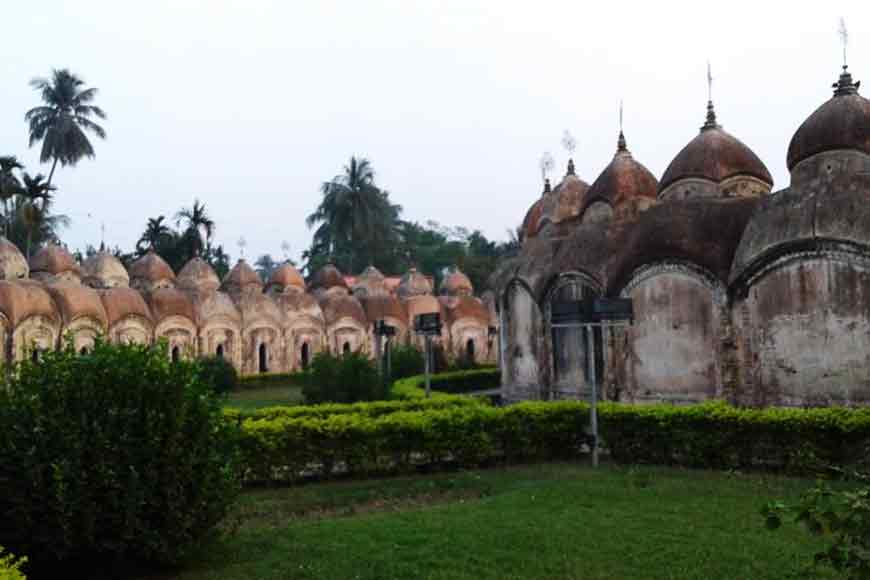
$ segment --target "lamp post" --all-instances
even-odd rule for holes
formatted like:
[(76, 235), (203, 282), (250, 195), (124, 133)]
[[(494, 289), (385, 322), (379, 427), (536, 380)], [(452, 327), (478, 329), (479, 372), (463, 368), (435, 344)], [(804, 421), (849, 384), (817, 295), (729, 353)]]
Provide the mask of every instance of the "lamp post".
[[(391, 364), (389, 350), (390, 338), (396, 335), (396, 327), (389, 325), (382, 319), (376, 321), (373, 329), (375, 337), (375, 350), (378, 363), (378, 369), (383, 381), (388, 381), (391, 374)], [(382, 341), (386, 336), (387, 344), (386, 369), (386, 374), (384, 367), (384, 358), (383, 354)]]
[(597, 401), (598, 393), (594, 336), (594, 328), (611, 328), (633, 324), (634, 315), (632, 299), (624, 298), (592, 298), (583, 300), (555, 302), (551, 308), (551, 328), (581, 328), (587, 338), (587, 352), (588, 376), (590, 384), (590, 428), (592, 432), (592, 460), (594, 468), (598, 466), (599, 460)]
[(425, 350), (424, 357), (424, 365), (425, 387), (426, 398), (430, 398), (431, 394), (430, 375), (431, 343), (432, 336), (437, 336), (441, 334), (441, 329), (440, 312), (429, 313), (421, 314), (415, 317), (415, 333), (424, 337)]

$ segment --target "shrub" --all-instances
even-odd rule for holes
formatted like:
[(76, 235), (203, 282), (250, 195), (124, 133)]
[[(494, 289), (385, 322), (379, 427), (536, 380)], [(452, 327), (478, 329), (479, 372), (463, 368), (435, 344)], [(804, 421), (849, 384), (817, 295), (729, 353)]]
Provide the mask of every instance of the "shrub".
[(424, 370), (424, 360), (422, 352), (415, 345), (400, 345), (392, 348), (391, 357), (391, 379), (400, 379), (422, 373)]
[(323, 403), (327, 402), (350, 403), (385, 399), (386, 391), (377, 370), (372, 362), (364, 355), (358, 352), (345, 354), (338, 358), (326, 352), (316, 354), (304, 379), (303, 393), (308, 403)]
[(198, 359), (197, 364), (200, 378), (212, 387), (213, 392), (220, 394), (225, 394), (236, 389), (238, 381), (238, 376), (236, 370), (231, 363), (220, 357), (214, 356)]
[[(430, 386), (433, 397), (440, 393), (450, 393), (457, 394), (498, 388), (500, 385), (501, 375), (499, 370), (495, 368), (486, 368), (473, 370), (456, 371), (434, 374), (430, 378)], [(420, 398), (425, 396), (425, 377), (421, 374), (394, 382), (390, 395), (394, 398), (405, 399)]]
[(21, 362), (5, 380), (0, 391), (0, 477), (2, 481), (0, 543), (19, 553), (27, 553), (34, 565), (50, 566), (54, 563), (75, 562), (83, 565), (133, 561), (176, 562), (202, 541), (225, 515), (239, 488), (237, 429), (222, 416), (219, 402), (201, 376), (196, 362), (169, 363), (165, 346), (110, 345), (98, 341), (90, 353), (80, 357), (69, 342), (63, 350), (45, 353), (39, 363)]
[(4, 553), (4, 549), (0, 545), (0, 580), (26, 580), (26, 577), (22, 571), (22, 567), (26, 564), (28, 558), (17, 558), (13, 555), (8, 553)]
[[(787, 505), (780, 501), (771, 502), (761, 510), (768, 528), (774, 530), (781, 526), (783, 516), (788, 512), (813, 535), (824, 536), (831, 541), (826, 549), (815, 554), (812, 561), (816, 564), (822, 564), (847, 575), (850, 580), (870, 580), (870, 487), (865, 486), (858, 489), (834, 491), (823, 483), (819, 483), (815, 488), (804, 494), (800, 501), (793, 505)], [(866, 484), (868, 478), (862, 477)]]
[(299, 372), (279, 373), (262, 373), (244, 376), (238, 379), (238, 388), (249, 389), (268, 387), (274, 387), (290, 385), (296, 385), (303, 386), (306, 374), (305, 372)]

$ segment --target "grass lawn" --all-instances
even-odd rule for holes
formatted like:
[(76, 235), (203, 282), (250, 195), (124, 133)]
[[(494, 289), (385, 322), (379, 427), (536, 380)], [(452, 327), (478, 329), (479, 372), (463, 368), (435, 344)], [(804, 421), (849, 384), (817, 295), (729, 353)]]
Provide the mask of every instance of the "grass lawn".
[(545, 464), (523, 467), (376, 480), (312, 484), (288, 488), (252, 490), (244, 493), (230, 524), (236, 532), (208, 548), (178, 574), (162, 576), (160, 580), (251, 579), (494, 579), (768, 579), (794, 577), (822, 544), (791, 523), (774, 533), (766, 530), (758, 510), (770, 498), (794, 499), (813, 482), (772, 476), (654, 468), (590, 467), (571, 464)]
[(225, 403), (225, 407), (238, 408), (244, 410), (252, 410), (264, 407), (280, 405), (296, 405), (304, 402), (301, 386), (293, 384), (281, 384), (258, 387), (243, 388), (230, 393)]

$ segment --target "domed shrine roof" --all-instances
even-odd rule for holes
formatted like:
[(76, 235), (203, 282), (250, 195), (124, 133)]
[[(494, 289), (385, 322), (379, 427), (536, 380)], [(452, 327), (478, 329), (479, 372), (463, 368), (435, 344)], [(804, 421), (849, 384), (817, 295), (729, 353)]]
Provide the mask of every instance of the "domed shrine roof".
[(249, 288), (258, 291), (262, 290), (263, 283), (260, 277), (242, 257), (228, 273), (223, 281), (223, 287), (230, 292), (240, 292)]
[(197, 291), (208, 292), (217, 290), (220, 286), (220, 280), (212, 268), (206, 261), (199, 257), (195, 257), (186, 264), (179, 273), (177, 278), (178, 284), (182, 289)]
[(611, 162), (602, 172), (589, 188), (587, 192), (584, 208), (596, 201), (605, 201), (615, 208), (632, 199), (641, 198), (656, 199), (658, 186), (657, 180), (649, 170), (642, 164), (634, 159), (627, 147), (624, 135), (620, 130), (616, 154)]
[(81, 272), (80, 268), (71, 254), (64, 247), (54, 244), (49, 244), (40, 249), (37, 253), (30, 258), (30, 270), (34, 273), (44, 273), (52, 275), (56, 275), (68, 272), (73, 272), (77, 274)]
[(332, 288), (347, 288), (347, 284), (344, 277), (335, 265), (330, 263), (317, 270), (311, 279), (310, 286), (312, 290), (317, 289), (328, 290)]
[(157, 283), (163, 281), (171, 282), (175, 280), (175, 275), (168, 263), (153, 250), (149, 250), (146, 254), (132, 263), (129, 270), (129, 278), (134, 281), (139, 280), (143, 280), (152, 283)]
[(105, 251), (100, 251), (87, 258), (82, 265), (82, 270), (84, 277), (84, 282), (89, 285), (96, 288), (102, 288), (125, 287), (129, 285), (130, 278), (126, 269), (117, 257)]
[(801, 125), (793, 136), (788, 149), (787, 160), (788, 169), (792, 170), (798, 163), (818, 153), (835, 150), (856, 150), (870, 155), (870, 101), (858, 94), (859, 82), (854, 82), (845, 65), (838, 81), (833, 86), (835, 90), (833, 96), (814, 111)]
[(451, 273), (446, 276), (442, 282), (440, 290), (442, 294), (454, 296), (459, 295), (469, 295), (473, 294), (473, 286), (469, 278), (462, 272), (458, 269), (454, 269)]
[(270, 278), (269, 287), (279, 287), (283, 290), (289, 288), (296, 288), (301, 290), (305, 290), (305, 283), (304, 279), (297, 269), (288, 262), (286, 262), (274, 270)]
[(27, 260), (16, 246), (3, 236), (0, 236), (0, 279), (9, 280), (14, 280), (27, 278), (29, 271)]
[(767, 168), (754, 152), (738, 139), (727, 132), (717, 122), (712, 102), (708, 102), (707, 120), (701, 128), (700, 133), (687, 144), (675, 157), (665, 171), (659, 184), (659, 192), (664, 191), (667, 187), (680, 180), (688, 178), (699, 178), (719, 183), (726, 179), (739, 175), (746, 175), (754, 177), (772, 186), (773, 180)]
[(413, 267), (403, 275), (397, 290), (398, 295), (402, 298), (406, 298), (414, 296), (429, 295), (432, 293), (432, 285), (428, 277), (419, 272), (417, 269)]

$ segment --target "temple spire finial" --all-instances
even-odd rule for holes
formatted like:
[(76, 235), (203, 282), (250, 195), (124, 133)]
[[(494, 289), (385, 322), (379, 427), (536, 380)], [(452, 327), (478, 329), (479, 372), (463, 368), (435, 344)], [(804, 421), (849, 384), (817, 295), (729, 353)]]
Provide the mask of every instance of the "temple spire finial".
[(543, 193), (546, 194), (551, 192), (551, 184), (549, 178), (545, 178), (544, 184), (544, 188)]
[(575, 166), (572, 158), (569, 158), (568, 162), (566, 175), (576, 175), (575, 168)]
[(860, 81), (854, 83), (851, 75), (848, 71), (847, 57), (848, 31), (846, 27), (845, 20), (841, 17), (839, 25), (838, 32), (840, 36), (843, 47), (843, 59), (842, 72), (837, 82), (832, 84), (835, 96), (840, 96), (856, 94), (860, 85)]
[(711, 129), (719, 128), (712, 99), (712, 88), (713, 80), (710, 61), (708, 59), (707, 64), (707, 74), (708, 94), (707, 113), (705, 122), (701, 129), (703, 131)]
[(620, 98), (619, 107), (619, 133), (617, 147), (617, 153), (626, 152), (628, 151), (625, 137), (623, 131), (623, 102)]

